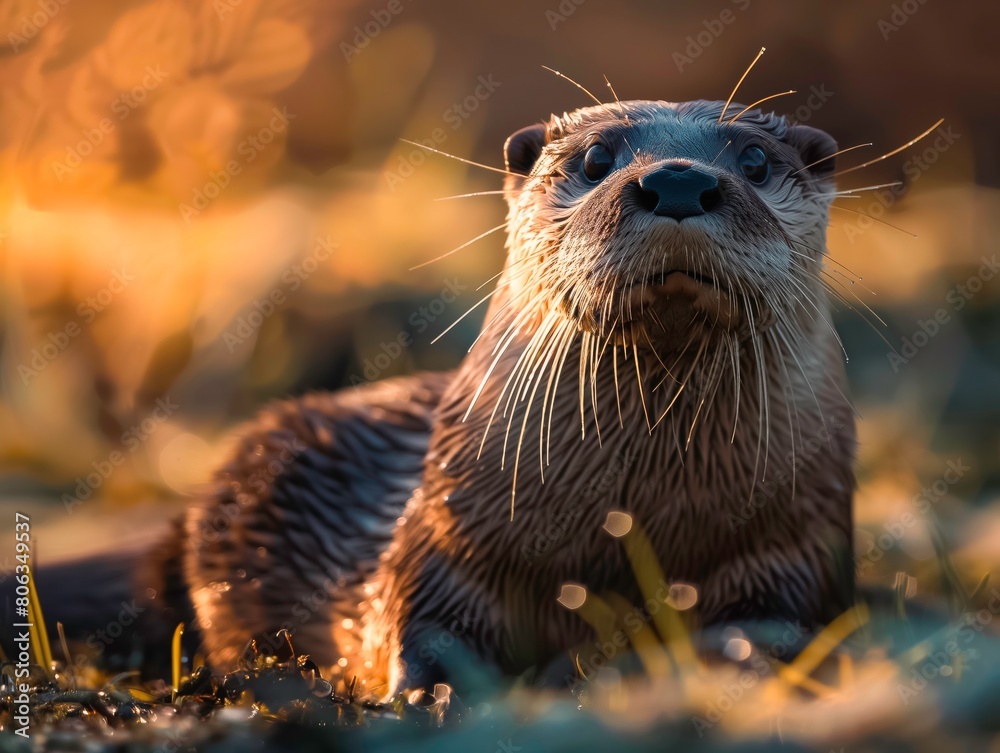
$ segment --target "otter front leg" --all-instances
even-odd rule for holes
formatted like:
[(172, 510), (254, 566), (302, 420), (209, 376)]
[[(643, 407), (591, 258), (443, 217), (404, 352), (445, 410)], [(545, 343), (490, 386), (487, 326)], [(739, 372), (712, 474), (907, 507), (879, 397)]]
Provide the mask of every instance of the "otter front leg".
[(231, 460), (216, 475), (214, 489), (203, 504), (189, 511), (185, 527), (184, 576), (201, 626), (210, 664), (228, 671), (250, 638), (269, 642), (264, 648), (279, 654), (285, 644), (274, 635), (283, 628), (291, 631), (296, 652), (309, 654), (323, 668), (334, 668), (347, 647), (335, 642), (335, 630), (358, 619), (359, 584), (371, 574), (396, 525), (397, 518), (420, 478), (421, 462), (429, 439), (432, 411), (449, 376), (445, 374), (394, 380), (338, 394), (316, 394), (270, 406), (243, 434)]
[(849, 608), (853, 603), (853, 580), (849, 545), (820, 546), (805, 548), (795, 548), (783, 545), (740, 555), (721, 564), (704, 582), (698, 608), (702, 619), (706, 623), (746, 620), (789, 620), (799, 622), (808, 628), (822, 626)]
[(371, 582), (371, 610), (365, 617), (363, 658), (373, 662), (372, 671), (358, 673), (368, 678), (367, 688), (379, 697), (390, 698), (402, 692), (420, 689), (430, 693), (438, 683), (447, 683), (465, 697), (480, 687), (494, 687), (503, 673), (496, 651), (505, 643), (497, 631), (502, 609), (492, 598), (488, 589), (469, 572), (464, 573), (453, 552), (440, 550), (447, 540), (434, 537), (433, 515), (415, 516), (414, 506), (420, 503), (419, 495), (406, 508), (403, 523)]

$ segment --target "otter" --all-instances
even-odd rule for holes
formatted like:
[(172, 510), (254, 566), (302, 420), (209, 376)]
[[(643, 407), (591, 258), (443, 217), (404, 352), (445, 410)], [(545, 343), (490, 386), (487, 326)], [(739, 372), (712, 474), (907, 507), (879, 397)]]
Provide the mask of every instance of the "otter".
[(776, 619), (818, 627), (853, 605), (852, 508), (855, 430), (840, 342), (830, 320), (829, 292), (822, 276), (837, 145), (827, 133), (780, 116), (726, 101), (618, 101), (552, 116), (511, 135), (504, 147), (508, 254), (477, 341), (454, 372), (393, 379), (333, 394), (313, 394), (269, 407), (247, 428), (202, 502), (190, 510), (159, 558), (160, 584), (141, 583), (147, 607), (159, 608), (180, 591), (188, 596), (211, 665), (231, 669), (248, 643), (288, 629), (297, 653), (308, 654), (333, 677), (376, 698), (459, 679), (473, 664), (502, 677), (547, 665), (594, 636), (592, 626), (556, 601), (565, 582), (639, 601), (635, 577), (622, 545), (601, 530), (610, 512), (624, 512), (643, 528), (668, 582), (693, 586), (699, 623)]

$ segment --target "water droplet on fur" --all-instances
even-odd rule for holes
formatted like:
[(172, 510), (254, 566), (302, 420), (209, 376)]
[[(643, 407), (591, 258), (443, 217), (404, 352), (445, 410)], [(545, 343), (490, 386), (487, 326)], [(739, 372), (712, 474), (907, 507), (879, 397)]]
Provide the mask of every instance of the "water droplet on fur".
[(669, 593), (666, 600), (670, 606), (679, 611), (683, 611), (692, 608), (698, 602), (698, 591), (694, 586), (683, 583), (673, 583), (670, 587)]
[(734, 661), (743, 661), (750, 657), (752, 650), (752, 646), (749, 641), (744, 638), (733, 638), (728, 640), (723, 650), (725, 656)]
[(631, 530), (633, 523), (633, 519), (629, 514), (619, 511), (610, 511), (602, 528), (615, 537), (620, 537), (625, 535)]
[(586, 600), (587, 594), (586, 588), (577, 584), (565, 583), (561, 588), (560, 594), (557, 600), (561, 605), (568, 609), (575, 610), (582, 606)]

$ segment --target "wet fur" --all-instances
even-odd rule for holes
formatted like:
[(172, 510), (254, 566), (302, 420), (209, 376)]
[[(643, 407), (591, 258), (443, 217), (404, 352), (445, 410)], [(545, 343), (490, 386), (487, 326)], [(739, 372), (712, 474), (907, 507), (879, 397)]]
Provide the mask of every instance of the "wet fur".
[[(184, 572), (201, 622), (225, 629), (207, 632), (212, 663), (229, 665), (248, 639), (287, 626), (297, 630), (296, 646), (375, 697), (457, 678), (468, 657), (505, 675), (546, 664), (592, 635), (584, 620), (555, 601), (566, 581), (640, 601), (622, 546), (600, 529), (609, 511), (626, 510), (645, 529), (668, 579), (692, 584), (699, 590), (698, 615), (706, 623), (737, 618), (779, 618), (820, 625), (851, 604), (851, 506), (855, 434), (839, 343), (830, 324), (823, 262), (833, 160), (803, 168), (837, 149), (827, 135), (751, 109), (732, 124), (719, 124), (722, 102), (688, 103), (632, 102), (585, 108), (541, 124), (507, 143), (508, 258), (479, 339), (456, 373), (418, 377), (273, 409), (248, 433), (233, 463), (220, 473), (218, 491), (188, 518), (190, 536), (223, 505), (239, 513), (220, 539), (187, 549)], [(726, 201), (693, 223), (665, 223), (638, 208), (630, 193), (639, 175), (666, 158), (684, 158), (717, 175)], [(724, 327), (681, 296), (637, 305), (636, 296), (650, 275), (670, 268), (706, 273), (726, 295), (734, 320)], [(247, 452), (261, 444), (265, 460), (276, 454), (280, 436), (297, 437), (306, 449), (261, 490), (248, 490)], [(615, 170), (596, 187), (582, 179), (578, 163), (587, 145), (600, 136), (617, 145)], [(765, 144), (774, 164), (772, 184), (753, 187), (740, 175), (735, 155), (750, 140)], [(299, 626), (289, 610), (318, 587), (331, 596)], [(548, 536), (544, 552), (531, 552), (555, 520), (564, 522), (563, 534)], [(441, 635), (450, 637), (447, 656), (438, 648)], [(733, 103), (726, 119), (744, 109)]]

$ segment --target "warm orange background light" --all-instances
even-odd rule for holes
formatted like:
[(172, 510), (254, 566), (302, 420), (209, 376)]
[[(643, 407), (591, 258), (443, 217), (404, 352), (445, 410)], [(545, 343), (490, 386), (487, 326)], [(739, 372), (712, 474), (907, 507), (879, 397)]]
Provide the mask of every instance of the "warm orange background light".
[[(844, 156), (850, 166), (897, 147), (941, 117), (957, 136), (936, 150), (934, 137), (870, 169), (844, 176), (843, 188), (905, 180), (908, 190), (883, 213), (874, 195), (839, 202), (830, 236), (833, 257), (864, 281), (841, 280), (847, 302), (860, 309), (855, 293), (889, 323), (877, 330), (896, 348), (996, 251), (1000, 234), (994, 65), (985, 57), (995, 44), (996, 12), (983, 5), (960, 15), (930, 3), (892, 32), (879, 25), (892, 10), (868, 3), (729, 4), (734, 18), (706, 47), (697, 42), (717, 15), (696, 2), (478, 3), (384, 3), (252, 0), (107, 2), (17, 0), (0, 5), (0, 102), (0, 339), (0, 490), (4, 508), (28, 509), (53, 532), (46, 556), (89, 548), (143, 520), (166, 518), (207, 480), (236, 424), (270, 398), (367, 379), (366, 369), (405, 330), (415, 341), (377, 376), (454, 365), (476, 331), (476, 315), (434, 347), (430, 341), (481, 296), (474, 289), (498, 271), (503, 252), (499, 233), (429, 267), (407, 270), (503, 222), (504, 208), (497, 196), (435, 201), (437, 197), (499, 188), (499, 176), (417, 150), (398, 139), (425, 141), (457, 155), (499, 166), (505, 135), (548, 114), (586, 104), (579, 91), (542, 70), (543, 63), (563, 70), (603, 96), (605, 73), (623, 98), (723, 98), (759, 46), (769, 47), (739, 96), (746, 102), (793, 87), (801, 92), (774, 105), (834, 134), (843, 146), (874, 140), (874, 148)], [(897, 374), (879, 335), (846, 308), (839, 314), (862, 421), (858, 521), (874, 540), (955, 457), (967, 458), (972, 469), (932, 505), (948, 522), (964, 563), (975, 572), (996, 562), (997, 552), (981, 540), (1000, 472), (997, 326), (998, 282), (993, 279)], [(923, 569), (927, 521), (922, 517), (903, 547), (874, 563), (872, 573)], [(462, 291), (457, 302), (416, 332), (413, 316), (449, 284)], [(117, 451), (124, 458), (68, 516), (64, 502)], [(917, 238), (850, 213), (873, 212)], [(164, 398), (178, 407), (155, 414)], [(119, 512), (142, 506), (139, 519)]]

